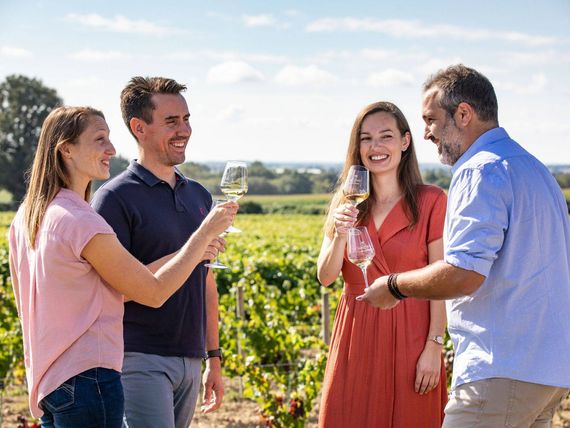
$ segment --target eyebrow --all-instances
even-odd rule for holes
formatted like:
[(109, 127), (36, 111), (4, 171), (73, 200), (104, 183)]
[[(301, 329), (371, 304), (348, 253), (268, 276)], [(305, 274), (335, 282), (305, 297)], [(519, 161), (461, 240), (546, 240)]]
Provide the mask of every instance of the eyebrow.
[[(394, 132), (394, 130), (388, 128), (388, 129), (381, 130), (377, 133), (393, 132)], [(361, 130), (360, 135), (366, 134), (370, 134), (370, 132), (362, 131)]]

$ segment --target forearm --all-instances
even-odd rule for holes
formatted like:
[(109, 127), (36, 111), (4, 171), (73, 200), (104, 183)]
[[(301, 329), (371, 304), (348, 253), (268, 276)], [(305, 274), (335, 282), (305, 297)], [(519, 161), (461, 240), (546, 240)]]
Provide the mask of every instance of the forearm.
[(445, 306), (445, 302), (437, 300), (430, 300), (430, 322), (428, 334), (428, 338), (435, 336), (444, 336), (447, 321), (446, 316)]
[(206, 350), (214, 350), (219, 348), (219, 331), (218, 320), (219, 316), (218, 301), (218, 293), (215, 280), (211, 271), (207, 274), (206, 285), (206, 312), (207, 316), (206, 337)]
[(397, 288), (406, 296), (423, 299), (438, 300), (442, 300), (460, 297), (469, 295), (476, 291), (484, 281), (485, 277), (476, 272), (459, 268), (442, 261), (438, 261), (423, 268), (398, 274), (397, 281)]
[(346, 237), (335, 235), (335, 236), (332, 240), (325, 237), (317, 263), (317, 276), (319, 281), (322, 285), (327, 286), (334, 282), (339, 275), (342, 268), (344, 253), (346, 246)]

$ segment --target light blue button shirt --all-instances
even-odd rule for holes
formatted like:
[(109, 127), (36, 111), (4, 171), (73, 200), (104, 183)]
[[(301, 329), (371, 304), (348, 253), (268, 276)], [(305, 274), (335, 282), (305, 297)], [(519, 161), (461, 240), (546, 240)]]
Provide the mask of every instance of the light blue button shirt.
[(452, 265), (477, 272), (487, 278), (473, 295), (447, 301), (448, 327), (455, 349), (455, 355), (452, 388), (464, 383), (495, 377), (506, 378), (560, 387), (570, 387), (570, 227), (566, 202), (558, 185), (548, 169), (508, 136), (504, 128), (495, 128), (481, 135), (453, 166), (444, 231), (445, 261)]

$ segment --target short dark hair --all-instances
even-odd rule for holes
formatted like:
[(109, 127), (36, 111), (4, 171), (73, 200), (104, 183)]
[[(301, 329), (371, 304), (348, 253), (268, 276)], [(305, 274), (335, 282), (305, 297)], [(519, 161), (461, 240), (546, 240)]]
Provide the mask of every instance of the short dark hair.
[(152, 123), (152, 112), (155, 108), (151, 98), (155, 94), (179, 94), (188, 88), (184, 85), (179, 83), (172, 79), (160, 77), (148, 77), (136, 76), (131, 79), (125, 88), (121, 91), (121, 110), (124, 122), (133, 136), (135, 136), (130, 128), (130, 120), (135, 117), (143, 120), (147, 123)]
[(461, 102), (465, 102), (472, 106), (480, 120), (498, 123), (498, 105), (496, 95), (493, 87), (489, 79), (479, 72), (462, 64), (457, 64), (440, 71), (430, 76), (424, 84), (424, 92), (436, 86), (440, 91), (440, 97), (439, 101), (440, 107), (447, 111), (452, 117)]

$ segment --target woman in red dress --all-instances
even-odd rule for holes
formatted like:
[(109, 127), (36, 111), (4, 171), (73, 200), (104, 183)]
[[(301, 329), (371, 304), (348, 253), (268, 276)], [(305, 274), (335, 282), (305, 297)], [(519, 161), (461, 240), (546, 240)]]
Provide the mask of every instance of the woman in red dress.
[(379, 102), (363, 108), (354, 123), (340, 183), (345, 181), (350, 165), (364, 165), (370, 172), (370, 197), (356, 208), (349, 204), (340, 186), (333, 197), (325, 227), (325, 234), (318, 262), (318, 279), (324, 286), (331, 285), (342, 271), (345, 284), (336, 314), (323, 387), (319, 426), (325, 428), (340, 427), (421, 428), (441, 427), (447, 396), (445, 371), (442, 361), (442, 346), (446, 320), (444, 302), (407, 298), (392, 310), (381, 310), (354, 299), (363, 293), (365, 284), (361, 270), (347, 259), (346, 250), (348, 230), (355, 225), (366, 227), (372, 239), (376, 254), (367, 272), (370, 281), (380, 276), (422, 267), (443, 257), (442, 235), (447, 196), (439, 187), (423, 185), (408, 123), (401, 111), (393, 103)]

